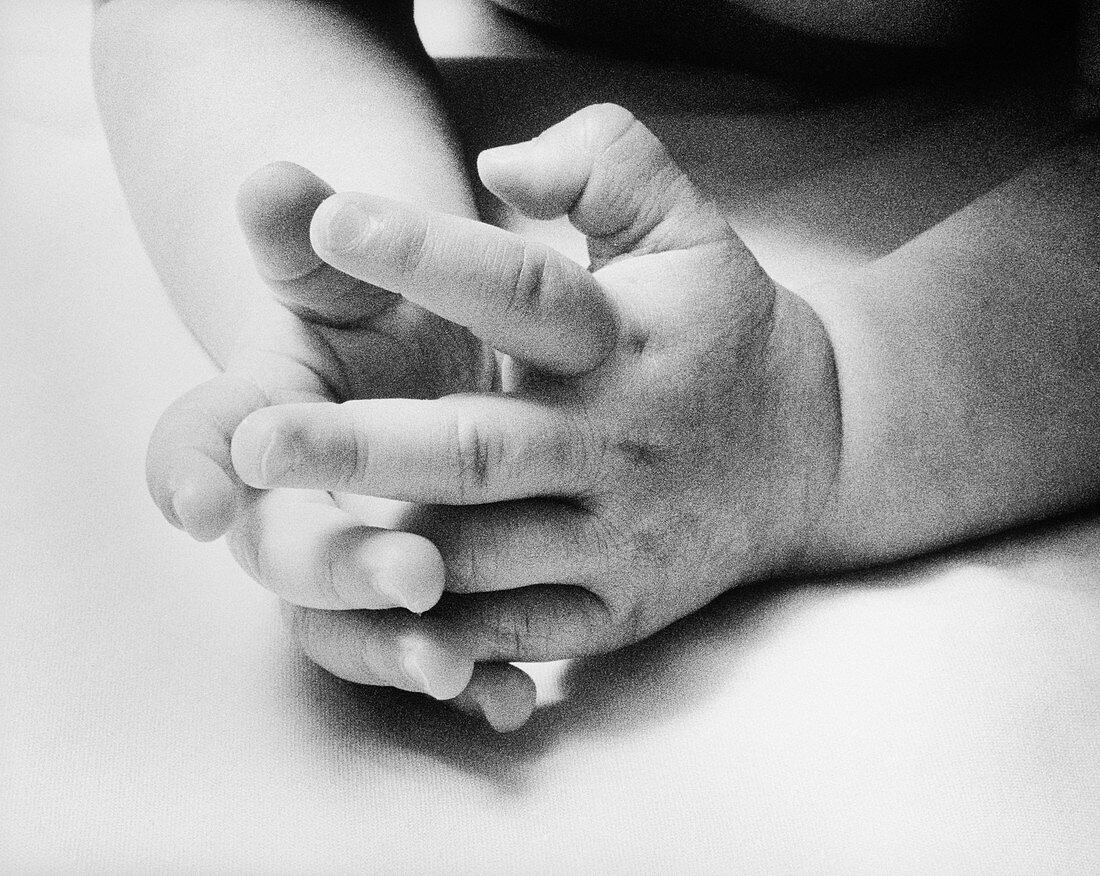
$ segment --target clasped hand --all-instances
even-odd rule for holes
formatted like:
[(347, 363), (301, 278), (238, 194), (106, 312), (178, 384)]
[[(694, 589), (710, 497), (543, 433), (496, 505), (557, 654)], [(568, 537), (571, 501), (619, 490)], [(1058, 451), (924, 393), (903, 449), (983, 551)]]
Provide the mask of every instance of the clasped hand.
[[(227, 534), (235, 557), (252, 576), (286, 600), (289, 624), (308, 656), (341, 678), (420, 691), (481, 713), (501, 730), (521, 725), (534, 707), (532, 682), (509, 661), (558, 659), (607, 651), (645, 636), (693, 611), (733, 585), (795, 570), (835, 485), (841, 441), (838, 397), (830, 343), (816, 315), (800, 298), (771, 281), (717, 210), (675, 166), (657, 139), (624, 109), (606, 104), (581, 110), (530, 142), (483, 152), (478, 164), (481, 180), (498, 197), (527, 215), (544, 219), (564, 215), (588, 238), (589, 271), (554, 251), (493, 227), (364, 194), (335, 193), (301, 167), (273, 164), (245, 183), (239, 202), (242, 227), (274, 298), (247, 328), (225, 373), (183, 397), (164, 414), (150, 445), (148, 473), (151, 492), (167, 518), (201, 539)], [(356, 512), (347, 495), (381, 496), (412, 503), (397, 529), (372, 528)]]

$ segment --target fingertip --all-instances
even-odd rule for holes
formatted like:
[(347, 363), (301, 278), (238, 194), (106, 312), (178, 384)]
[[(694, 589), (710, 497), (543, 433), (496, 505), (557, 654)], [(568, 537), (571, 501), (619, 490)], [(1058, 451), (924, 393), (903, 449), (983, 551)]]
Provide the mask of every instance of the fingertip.
[(264, 488), (266, 484), (265, 459), (275, 437), (270, 415), (265, 408), (250, 414), (241, 421), (233, 432), (230, 447), (230, 458), (236, 474), (244, 483), (256, 488)]
[(375, 220), (373, 215), (364, 210), (357, 199), (346, 193), (338, 193), (328, 197), (316, 207), (312, 214), (309, 226), (309, 236), (312, 248), (319, 253), (347, 254), (357, 250), (366, 232)]
[(547, 220), (570, 214), (585, 191), (592, 168), (591, 151), (599, 145), (614, 140), (637, 123), (636, 117), (623, 107), (611, 102), (587, 106), (547, 129), (530, 141), (487, 149), (478, 156), (477, 167), (482, 183), (496, 196), (524, 214), (533, 218)]
[(536, 703), (536, 692), (533, 682), (527, 687), (506, 693), (500, 692), (487, 698), (481, 705), (483, 715), (492, 728), (500, 733), (512, 733), (526, 725), (535, 711)]
[(236, 201), (237, 217), (260, 273), (268, 280), (279, 282), (297, 279), (317, 266), (318, 260), (312, 249), (308, 232), (310, 220), (315, 210), (334, 191), (324, 181), (305, 168), (291, 162), (281, 161), (269, 164), (255, 171), (240, 184)]
[(288, 214), (299, 215), (304, 212), (307, 217), (326, 198), (335, 191), (326, 182), (306, 168), (290, 161), (276, 161), (260, 167), (247, 176), (238, 187), (236, 202), (237, 210), (242, 219), (251, 220)]
[(220, 468), (213, 465), (203, 481), (191, 479), (176, 487), (170, 496), (166, 518), (172, 523), (195, 539), (202, 542), (212, 541), (222, 536), (233, 524), (239, 505), (238, 487)]
[(426, 538), (411, 533), (392, 531), (383, 531), (373, 535), (360, 545), (361, 565), (371, 570), (369, 577), (374, 586), (398, 605), (420, 615), (434, 606), (442, 596), (445, 582), (445, 565), (438, 548)]
[(542, 220), (554, 219), (567, 213), (583, 187), (584, 179), (579, 179), (568, 154), (553, 142), (547, 142), (541, 139), (488, 149), (479, 154), (477, 161), (478, 174), (486, 188), (503, 201), (529, 217)]
[(149, 493), (167, 521), (199, 540), (208, 541), (223, 535), (230, 527), (247, 496), (247, 487), (235, 477), (228, 454), (228, 424), (237, 422), (262, 402), (254, 386), (223, 374), (196, 387), (173, 402), (160, 418), (149, 440), (146, 456), (146, 482)]
[(183, 456), (173, 460), (164, 468), (157, 468), (157, 458), (151, 455), (147, 464), (147, 485), (151, 496), (167, 522), (199, 541), (212, 541), (224, 534), (232, 525), (240, 505), (242, 485), (232, 477), (216, 462), (198, 450), (192, 449)]
[(523, 727), (530, 719), (536, 708), (537, 692), (534, 682), (525, 672), (510, 664), (490, 664), (478, 664), (470, 683), (464, 691), (452, 701), (453, 706), (466, 714), (483, 719), (498, 733), (511, 733)]
[(412, 683), (413, 688), (438, 700), (452, 700), (468, 687), (474, 672), (474, 663), (472, 659), (451, 650), (432, 640), (418, 638), (402, 643), (400, 663), (407, 680)]
[(494, 147), (484, 150), (477, 156), (476, 163), (478, 174), (483, 183), (494, 193), (502, 189), (513, 189), (522, 177), (522, 173), (526, 160), (526, 153), (531, 150), (532, 140), (525, 143), (512, 144)]

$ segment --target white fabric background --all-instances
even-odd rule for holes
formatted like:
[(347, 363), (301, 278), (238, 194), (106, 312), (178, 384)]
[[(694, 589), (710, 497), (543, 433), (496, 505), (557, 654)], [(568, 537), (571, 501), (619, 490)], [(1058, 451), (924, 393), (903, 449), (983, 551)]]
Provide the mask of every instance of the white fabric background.
[[(543, 707), (527, 731), (501, 738), (418, 698), (346, 686), (303, 662), (280, 631), (274, 602), (243, 577), (221, 546), (195, 545), (161, 521), (143, 489), (143, 444), (162, 406), (211, 370), (170, 309), (129, 223), (94, 110), (87, 70), (88, 3), (0, 0), (0, 717), (0, 871), (14, 873), (793, 873), (1100, 873), (1100, 520), (1086, 516), (907, 565), (811, 585), (779, 586), (737, 592), (653, 640), (608, 658), (541, 670)], [(795, 219), (807, 193), (856, 184), (858, 175), (837, 161), (818, 175), (791, 180), (745, 229), (779, 274), (801, 271), (791, 240), (820, 241)], [(772, 136), (792, 119), (745, 118), (742, 126)], [(836, 235), (831, 251), (839, 261), (851, 256), (853, 236)], [(884, 150), (869, 150), (867, 161), (885, 168)], [(926, 154), (923, 135), (911, 137), (915, 154)]]

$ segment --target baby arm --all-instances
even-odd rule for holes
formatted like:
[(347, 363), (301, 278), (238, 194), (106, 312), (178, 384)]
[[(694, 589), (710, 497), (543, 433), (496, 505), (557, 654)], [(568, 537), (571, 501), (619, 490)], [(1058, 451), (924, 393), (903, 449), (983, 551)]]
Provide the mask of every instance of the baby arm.
[(835, 343), (845, 425), (845, 450), (835, 505), (812, 550), (826, 566), (888, 560), (1082, 506), (1100, 497), (1100, 130), (1100, 1), (1082, 0), (1077, 92), (1078, 131), (1011, 180), (891, 254), (846, 278), (803, 292), (823, 318)]
[[(463, 158), (434, 92), (433, 73), (413, 27), (410, 2), (333, 3), (304, 0), (113, 0), (97, 3), (94, 45), (96, 91), (116, 166), (141, 236), (183, 319), (227, 372), (189, 392), (165, 413), (152, 439), (147, 468), (151, 493), (169, 520), (202, 540), (218, 537), (233, 527), (238, 557), (279, 570), (279, 582), (318, 578), (316, 564), (329, 568), (314, 546), (339, 542), (353, 560), (357, 543), (371, 535), (323, 495), (254, 494), (237, 481), (228, 460), (228, 439), (239, 420), (255, 408), (286, 400), (335, 400), (372, 393), (420, 397), (479, 387), (491, 377), (491, 356), (467, 333), (410, 307), (389, 307), (393, 296), (377, 295), (320, 268), (308, 242), (308, 217), (330, 191), (319, 179), (289, 164), (271, 166), (250, 177), (234, 204), (242, 179), (272, 158), (298, 158), (343, 184), (364, 187), (447, 212), (468, 215), (474, 213)], [(388, 597), (378, 592), (375, 605), (422, 605), (438, 596), (442, 573), (419, 580), (411, 592), (392, 581)], [(279, 563), (258, 545), (283, 545)], [(265, 532), (274, 537), (248, 542), (243, 532)], [(272, 519), (295, 522), (271, 534)], [(348, 561), (344, 569), (366, 575), (362, 564)], [(296, 237), (292, 230), (300, 213), (306, 230)], [(413, 566), (422, 570), (430, 559), (422, 551)], [(250, 312), (250, 328), (230, 356)], [(403, 555), (399, 550), (383, 564), (387, 569)], [(382, 582), (376, 562), (369, 579)], [(341, 382), (332, 370), (354, 377)]]
[(411, 17), (411, 2), (380, 0), (349, 4), (295, 0), (110, 0), (97, 4), (93, 54), (97, 98), (116, 167), (144, 244), (185, 322), (216, 360), (223, 363), (251, 305), (267, 295), (242, 242), (234, 214), (233, 197), (242, 179), (258, 167), (283, 158), (309, 167), (340, 187), (369, 190), (450, 213), (475, 215), (460, 148), (435, 93), (431, 66), (418, 41)]

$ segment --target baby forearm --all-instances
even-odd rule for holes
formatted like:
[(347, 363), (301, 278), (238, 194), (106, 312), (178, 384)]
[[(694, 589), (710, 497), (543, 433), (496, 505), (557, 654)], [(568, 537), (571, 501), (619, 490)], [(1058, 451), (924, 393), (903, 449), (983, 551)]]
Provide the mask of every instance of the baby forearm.
[(371, 191), (451, 213), (475, 214), (461, 152), (434, 92), (430, 67), (411, 23), (411, 4), (390, 2), (366, 3), (357, 18), (336, 4), (291, 0), (237, 0), (231, 3), (196, 0), (112, 0), (98, 8), (93, 54), (98, 102), (119, 175), (145, 246), (184, 319), (215, 358), (223, 361), (252, 298), (265, 293), (252, 265), (234, 217), (234, 196), (239, 183), (249, 172), (272, 160), (290, 160), (312, 168), (337, 188)]
[(807, 296), (823, 318), (835, 345), (845, 444), (838, 493), (811, 552), (823, 565), (844, 565), (895, 558), (1079, 506), (1100, 496), (1100, 147), (1096, 133), (1084, 134), (1045, 156), (1018, 177), (840, 285), (812, 290)]

